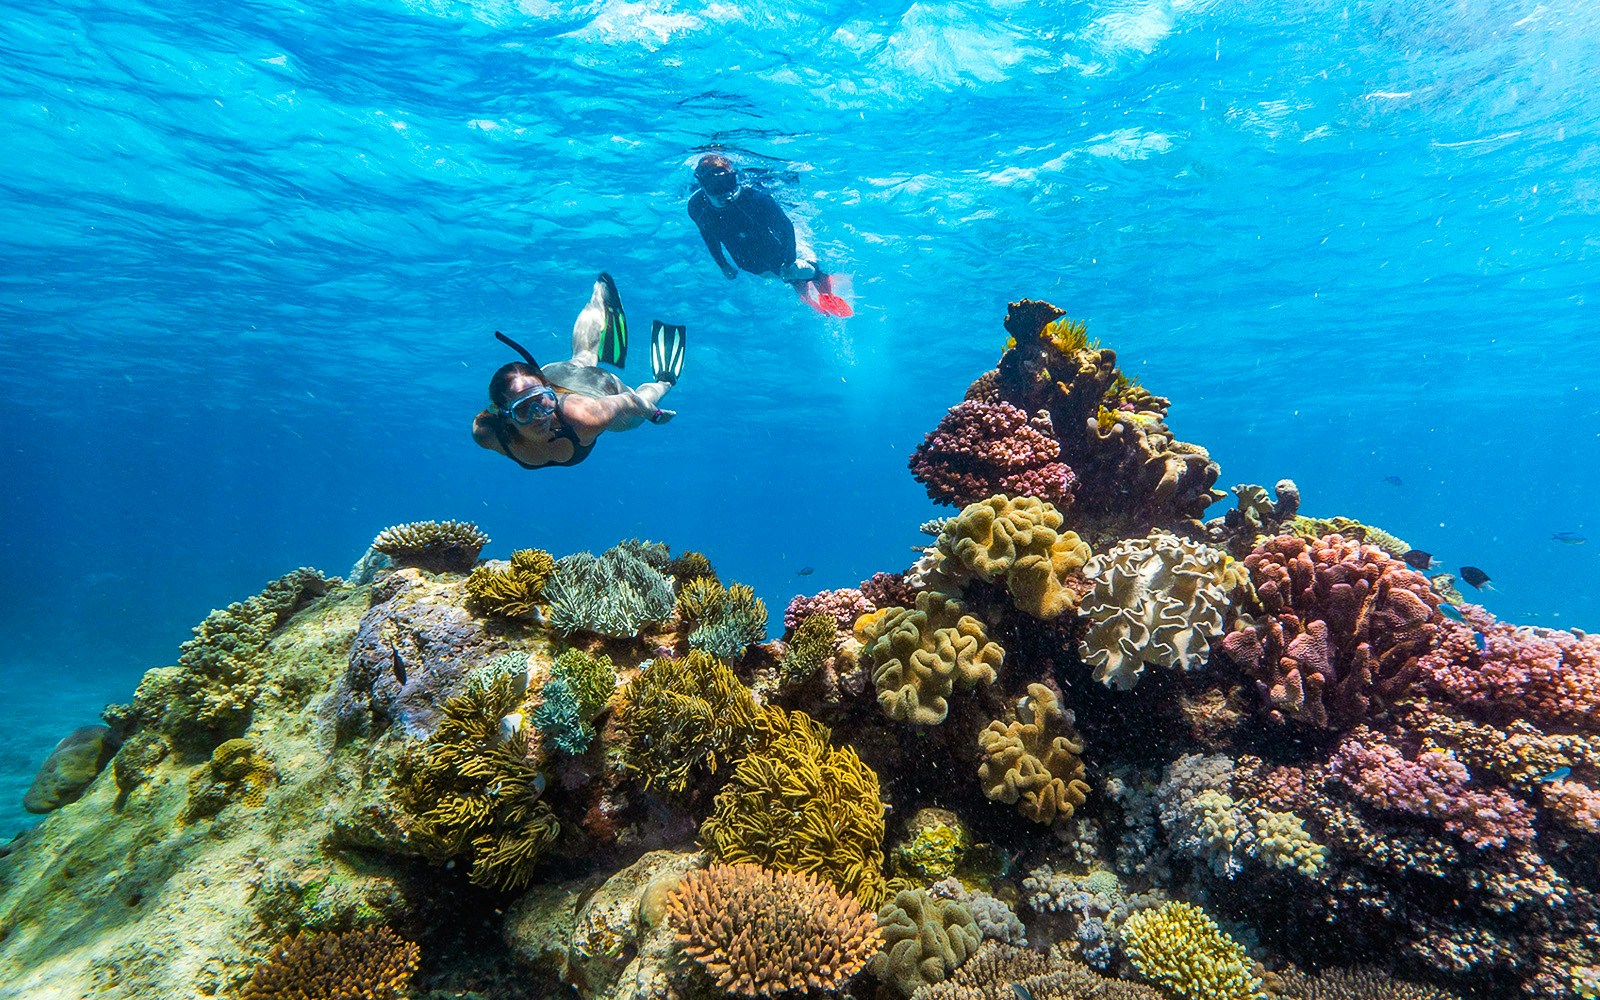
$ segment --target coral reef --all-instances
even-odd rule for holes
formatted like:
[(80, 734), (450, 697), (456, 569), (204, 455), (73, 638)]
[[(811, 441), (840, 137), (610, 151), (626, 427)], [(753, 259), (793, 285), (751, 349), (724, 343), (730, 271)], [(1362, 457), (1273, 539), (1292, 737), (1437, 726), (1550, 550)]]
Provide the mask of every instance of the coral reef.
[(1291, 1000), (1457, 1000), (1452, 994), (1435, 988), (1393, 979), (1377, 971), (1360, 969), (1328, 969), (1313, 976), (1294, 970), (1279, 973), (1277, 978), (1281, 985), (1280, 995)]
[(388, 557), (399, 568), (415, 568), (436, 573), (465, 573), (472, 569), (482, 549), (490, 540), (474, 523), (450, 520), (410, 522), (390, 527), (379, 533), (372, 542), (371, 549)]
[(554, 571), (554, 561), (548, 552), (537, 549), (515, 550), (506, 566), (484, 565), (473, 569), (467, 580), (467, 589), (475, 606), (485, 613), (512, 619), (532, 616), (538, 613), (546, 582)]
[(1285, 525), (1294, 521), (1299, 509), (1300, 493), (1293, 480), (1283, 479), (1275, 483), (1274, 496), (1270, 497), (1264, 487), (1252, 484), (1239, 484), (1234, 487), (1235, 508), (1205, 523), (1206, 537), (1211, 544), (1223, 549), (1235, 558), (1243, 559), (1261, 542), (1280, 533)]
[(595, 656), (578, 649), (567, 649), (557, 656), (541, 692), (541, 701), (532, 716), (533, 723), (547, 744), (569, 754), (583, 754), (595, 736), (593, 721), (607, 706), (617, 686), (616, 668), (610, 657), (604, 654)]
[(938, 573), (958, 583), (971, 578), (1000, 583), (1012, 597), (1017, 607), (1040, 619), (1054, 618), (1075, 606), (1077, 594), (1066, 581), (1090, 559), (1090, 550), (1073, 531), (1061, 531), (1063, 518), (1053, 505), (1031, 497), (994, 496), (966, 507), (940, 530), (935, 546), (939, 556)]
[(1600, 734), (1600, 636), (1495, 623), (1475, 610), (1468, 623), (1442, 622), (1443, 637), (1418, 662), (1419, 673), (1431, 691), (1489, 721), (1506, 721), (1524, 717), (1537, 724), (1576, 727), (1582, 731)]
[(809, 615), (794, 628), (778, 668), (779, 687), (791, 687), (805, 683), (822, 669), (834, 652), (840, 637), (835, 618), (825, 614), (814, 613)]
[(993, 721), (977, 738), (984, 756), (978, 771), (985, 795), (992, 800), (1015, 805), (1022, 815), (1036, 822), (1049, 825), (1069, 819), (1076, 808), (1083, 805), (1089, 790), (1082, 758), (1083, 742), (1075, 738), (1070, 719), (1060, 708), (1053, 691), (1041, 684), (1029, 684), (1028, 694), (1018, 701), (1012, 722)]
[(958, 685), (966, 689), (980, 683), (993, 683), (1004, 660), (1004, 650), (988, 638), (979, 620), (965, 614), (961, 604), (931, 590), (918, 593), (915, 609), (893, 608), (863, 627), (863, 658), (873, 665), (873, 680), (880, 706), (890, 718), (920, 725), (936, 725), (944, 720), (948, 712), (948, 698)]
[(551, 623), (562, 633), (581, 631), (617, 638), (635, 638), (645, 627), (669, 621), (676, 604), (672, 580), (666, 572), (668, 561), (665, 547), (655, 543), (633, 541), (612, 547), (597, 557), (585, 551), (557, 559), (553, 573), (545, 585), (545, 594), (551, 605)]
[(698, 577), (683, 586), (677, 598), (678, 613), (686, 629), (691, 647), (717, 656), (735, 658), (742, 656), (747, 646), (765, 640), (767, 617), (766, 604), (755, 596), (751, 588), (740, 583), (725, 587), (713, 577)]
[(1248, 583), (1247, 571), (1220, 550), (1158, 530), (1141, 539), (1128, 539), (1089, 560), (1083, 575), (1093, 583), (1079, 610), (1090, 622), (1080, 645), (1082, 661), (1095, 667), (1095, 679), (1122, 690), (1133, 688), (1146, 663), (1188, 671), (1203, 667), (1209, 659), (1211, 641), (1224, 633), (1233, 593)]
[(683, 951), (701, 965), (722, 990), (739, 996), (756, 997), (831, 992), (840, 989), (863, 968), (882, 942), (874, 914), (852, 897), (840, 895), (833, 886), (810, 875), (771, 871), (752, 864), (717, 865), (688, 874), (672, 892), (666, 910)]
[(997, 494), (1035, 497), (1064, 509), (1070, 505), (1076, 480), (1070, 468), (1059, 461), (1061, 450), (1048, 414), (1042, 411), (1030, 420), (1028, 414), (1009, 403), (966, 400), (951, 408), (915, 451), (909, 463), (916, 480), (924, 484), (932, 501), (963, 507)]
[(942, 809), (922, 808), (907, 823), (904, 840), (895, 847), (893, 854), (894, 867), (898, 872), (922, 885), (929, 885), (953, 876), (964, 855), (971, 848), (971, 839), (965, 827), (954, 813)]
[(1073, 958), (1058, 944), (1048, 955), (992, 940), (985, 940), (975, 954), (943, 982), (919, 987), (912, 1000), (1091, 1000), (1163, 1000), (1163, 995), (1150, 987), (1137, 983), (1113, 979), (1097, 973)]
[(1181, 1000), (1265, 1000), (1266, 994), (1242, 947), (1219, 929), (1213, 920), (1197, 907), (1183, 902), (1172, 902), (1133, 914), (1122, 926), (1122, 937), (1130, 961), (1141, 975)]
[(860, 617), (877, 609), (877, 605), (860, 590), (851, 588), (843, 588), (834, 590), (825, 590), (813, 596), (797, 595), (792, 599), (785, 612), (784, 620), (786, 630), (793, 631), (807, 618), (813, 615), (825, 615), (833, 621), (838, 630), (848, 632)]
[(910, 996), (921, 987), (943, 981), (977, 950), (982, 938), (975, 920), (963, 905), (954, 900), (934, 898), (927, 890), (901, 890), (877, 909), (877, 919), (883, 935), (883, 948), (868, 964), (869, 972), (896, 987), (903, 996)]
[(749, 689), (738, 680), (726, 663), (704, 652), (693, 651), (684, 659), (661, 657), (652, 661), (624, 687), (619, 697), (620, 751), (628, 772), (638, 775), (644, 787), (680, 794), (686, 792), (694, 778), (713, 774), (741, 759), (751, 744), (760, 712)]
[(385, 926), (338, 933), (303, 933), (284, 939), (238, 993), (240, 1000), (399, 1000), (408, 995), (410, 983), (419, 963), (420, 949)]

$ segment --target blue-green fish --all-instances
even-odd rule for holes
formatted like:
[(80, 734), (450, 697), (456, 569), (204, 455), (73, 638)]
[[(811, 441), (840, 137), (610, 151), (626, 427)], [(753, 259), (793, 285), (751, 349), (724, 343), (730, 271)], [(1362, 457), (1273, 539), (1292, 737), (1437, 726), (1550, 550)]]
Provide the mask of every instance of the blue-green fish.
[(1547, 783), (1565, 779), (1571, 774), (1571, 766), (1563, 766), (1537, 780), (1542, 783)]
[(1439, 604), (1439, 610), (1442, 615), (1448, 619), (1458, 622), (1465, 622), (1466, 619), (1462, 612), (1452, 604), (1444, 603)]
[(1029, 989), (1022, 985), (1013, 983), (1012, 986), (1013, 991), (1017, 1000), (1034, 1000), (1033, 995)]
[(1586, 537), (1580, 534), (1569, 531), (1562, 531), (1551, 534), (1552, 540), (1571, 545), (1582, 545), (1587, 541)]
[(1474, 630), (1474, 637), (1477, 648), (1481, 653), (1487, 650), (1487, 643), (1486, 636), (1480, 631)]

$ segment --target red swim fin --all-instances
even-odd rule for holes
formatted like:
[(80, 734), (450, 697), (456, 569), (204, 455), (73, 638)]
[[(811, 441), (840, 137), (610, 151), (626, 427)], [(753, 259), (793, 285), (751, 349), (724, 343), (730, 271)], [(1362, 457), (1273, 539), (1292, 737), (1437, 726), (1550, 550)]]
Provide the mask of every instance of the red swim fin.
[(815, 301), (806, 300), (821, 314), (839, 318), (848, 318), (854, 315), (853, 308), (844, 298), (832, 293), (821, 293)]

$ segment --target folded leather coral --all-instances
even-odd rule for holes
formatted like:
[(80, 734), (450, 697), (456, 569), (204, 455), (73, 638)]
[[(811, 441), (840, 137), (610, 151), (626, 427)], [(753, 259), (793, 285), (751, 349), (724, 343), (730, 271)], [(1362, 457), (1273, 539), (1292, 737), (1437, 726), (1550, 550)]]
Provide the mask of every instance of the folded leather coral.
[(942, 722), (948, 713), (948, 697), (956, 687), (969, 688), (979, 683), (993, 683), (1004, 658), (1004, 649), (989, 640), (980, 621), (963, 613), (963, 605), (935, 591), (923, 591), (917, 595), (915, 609), (894, 608), (865, 617), (857, 626), (862, 635), (862, 657), (873, 664), (873, 678), (879, 704), (890, 718), (919, 725), (933, 725)]

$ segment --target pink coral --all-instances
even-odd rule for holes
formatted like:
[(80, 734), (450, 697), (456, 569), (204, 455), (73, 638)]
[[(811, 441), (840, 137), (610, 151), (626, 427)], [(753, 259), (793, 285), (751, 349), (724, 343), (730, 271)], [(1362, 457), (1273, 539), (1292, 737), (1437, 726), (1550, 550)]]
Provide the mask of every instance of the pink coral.
[(785, 613), (785, 628), (791, 633), (808, 616), (816, 614), (826, 615), (833, 618), (840, 632), (849, 633), (860, 616), (876, 610), (876, 605), (855, 587), (823, 591), (812, 597), (797, 595), (792, 599)]
[(1500, 788), (1479, 792), (1468, 787), (1471, 777), (1465, 765), (1449, 753), (1427, 749), (1410, 758), (1380, 734), (1360, 725), (1347, 736), (1328, 761), (1328, 773), (1369, 806), (1443, 820), (1444, 827), (1478, 848), (1504, 847), (1508, 839), (1525, 842), (1533, 840), (1532, 808)]
[(1042, 412), (1031, 420), (1023, 410), (1008, 403), (966, 400), (951, 408), (937, 426), (916, 449), (909, 463), (914, 475), (934, 501), (963, 507), (995, 495), (1033, 496), (1064, 509), (1071, 501), (1076, 478), (1068, 466), (1059, 461), (1061, 452), (1048, 415)]
[(1333, 535), (1312, 541), (1283, 535), (1266, 541), (1245, 559), (1266, 617), (1229, 633), (1221, 642), (1221, 650), (1256, 679), (1272, 716), (1340, 730), (1363, 720), (1409, 690), (1417, 671), (1417, 657), (1427, 652), (1441, 618), (1427, 580), (1379, 548)]
[(1567, 780), (1558, 780), (1544, 786), (1544, 806), (1571, 828), (1591, 833), (1600, 833), (1600, 791), (1578, 782)]
[(861, 583), (859, 588), (863, 596), (878, 608), (914, 606), (916, 590), (905, 580), (904, 574), (877, 572), (869, 579)]
[[(1446, 623), (1433, 650), (1419, 660), (1420, 672), (1432, 692), (1454, 703), (1494, 718), (1528, 718), (1539, 723), (1568, 723), (1590, 732), (1600, 732), (1600, 637), (1570, 632), (1500, 624), (1479, 608), (1468, 607), (1468, 624)], [(1479, 649), (1477, 635), (1483, 636), (1483, 649)]]

